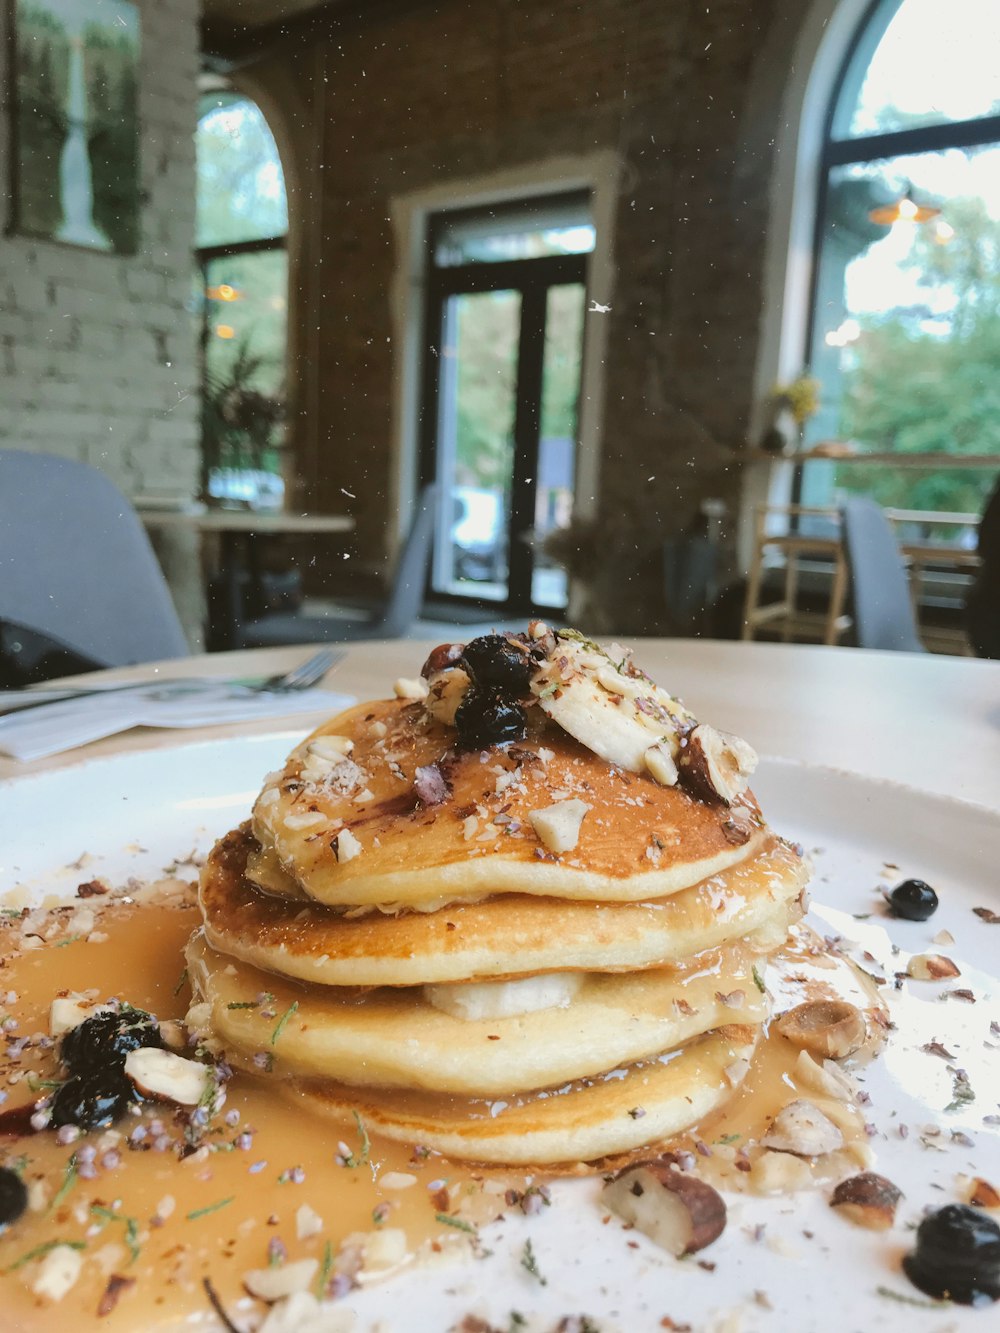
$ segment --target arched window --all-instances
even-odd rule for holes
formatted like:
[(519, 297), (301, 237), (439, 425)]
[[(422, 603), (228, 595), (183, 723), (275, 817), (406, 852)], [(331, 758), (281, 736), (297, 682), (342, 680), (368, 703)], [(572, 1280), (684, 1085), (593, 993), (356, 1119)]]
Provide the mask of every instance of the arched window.
[(205, 498), (260, 507), (280, 507), (283, 491), (278, 460), (284, 429), (288, 273), (286, 244), (288, 220), (284, 179), (275, 141), (258, 106), (247, 95), (223, 90), (203, 97), (196, 139), (198, 179), (196, 223), (203, 350), (202, 481)]
[(808, 362), (821, 385), (820, 409), (808, 425), (806, 443), (855, 441), (859, 453), (890, 456), (883, 461), (807, 462), (803, 469), (801, 498), (807, 505), (836, 503), (845, 491), (867, 491), (885, 505), (918, 510), (979, 512), (1000, 463), (1000, 61), (1000, 4), (986, 0), (881, 0), (870, 8), (842, 68), (829, 112), (822, 162)]

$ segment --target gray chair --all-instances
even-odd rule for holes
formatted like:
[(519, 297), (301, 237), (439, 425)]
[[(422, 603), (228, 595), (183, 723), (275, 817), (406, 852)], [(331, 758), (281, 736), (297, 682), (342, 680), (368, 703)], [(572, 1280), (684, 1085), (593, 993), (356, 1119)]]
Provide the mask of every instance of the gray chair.
[(368, 617), (346, 618), (339, 615), (314, 616), (298, 613), (273, 613), (243, 624), (238, 631), (240, 646), (261, 647), (304, 642), (338, 642), (402, 637), (418, 617), (422, 604), (433, 544), (437, 488), (428, 484), (420, 493), (415, 514), (398, 559), (389, 595), (382, 607)]
[(96, 669), (187, 655), (189, 649), (165, 580), (144, 529), (129, 501), (105, 475), (88, 465), (52, 455), (0, 449), (0, 621), (8, 656), (22, 650), (27, 640), (38, 663), (47, 656), (56, 666), (47, 673), (39, 666), (22, 673), (32, 679), (47, 679), (70, 664), (77, 670)]
[(916, 652), (926, 651), (919, 637), (906, 570), (894, 530), (881, 507), (868, 497), (852, 497), (843, 506), (843, 536), (849, 575), (849, 608), (852, 624), (850, 638), (855, 647)]

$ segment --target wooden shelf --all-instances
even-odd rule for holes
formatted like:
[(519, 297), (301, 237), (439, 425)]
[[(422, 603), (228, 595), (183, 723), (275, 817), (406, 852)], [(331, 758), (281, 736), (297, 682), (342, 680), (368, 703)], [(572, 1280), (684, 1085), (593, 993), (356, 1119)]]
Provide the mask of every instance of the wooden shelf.
[(853, 465), (858, 464), (887, 465), (898, 467), (908, 467), (965, 470), (989, 468), (1000, 468), (1000, 454), (990, 455), (963, 455), (944, 453), (919, 453), (890, 452), (872, 453), (861, 452), (836, 456), (809, 451), (793, 454), (777, 454), (759, 449), (746, 450), (746, 456), (755, 460), (792, 463), (798, 465), (808, 462), (819, 461)]

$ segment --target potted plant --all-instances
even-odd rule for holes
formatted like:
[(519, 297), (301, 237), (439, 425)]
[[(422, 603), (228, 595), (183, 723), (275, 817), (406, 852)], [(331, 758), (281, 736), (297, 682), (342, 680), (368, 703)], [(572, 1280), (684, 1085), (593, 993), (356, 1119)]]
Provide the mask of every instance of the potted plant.
[(256, 386), (266, 358), (253, 354), (244, 340), (237, 348), (232, 362), (222, 370), (206, 370), (203, 389), (201, 421), (202, 430), (201, 495), (207, 504), (225, 504), (253, 508), (280, 507), (284, 489), (279, 470), (283, 446), (281, 428), (286, 410), (282, 397), (266, 393)]

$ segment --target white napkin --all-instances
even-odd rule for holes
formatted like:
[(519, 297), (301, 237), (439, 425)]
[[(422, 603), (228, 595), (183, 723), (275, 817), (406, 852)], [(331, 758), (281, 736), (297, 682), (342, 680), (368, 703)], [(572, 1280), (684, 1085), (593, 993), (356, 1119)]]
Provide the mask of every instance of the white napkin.
[(39, 708), (0, 717), (0, 752), (24, 762), (59, 754), (104, 737), (139, 726), (163, 728), (190, 728), (317, 712), (335, 713), (357, 702), (353, 696), (319, 690), (265, 693), (221, 682), (183, 695), (156, 697), (163, 683), (151, 683), (149, 691), (115, 692), (49, 704)]

